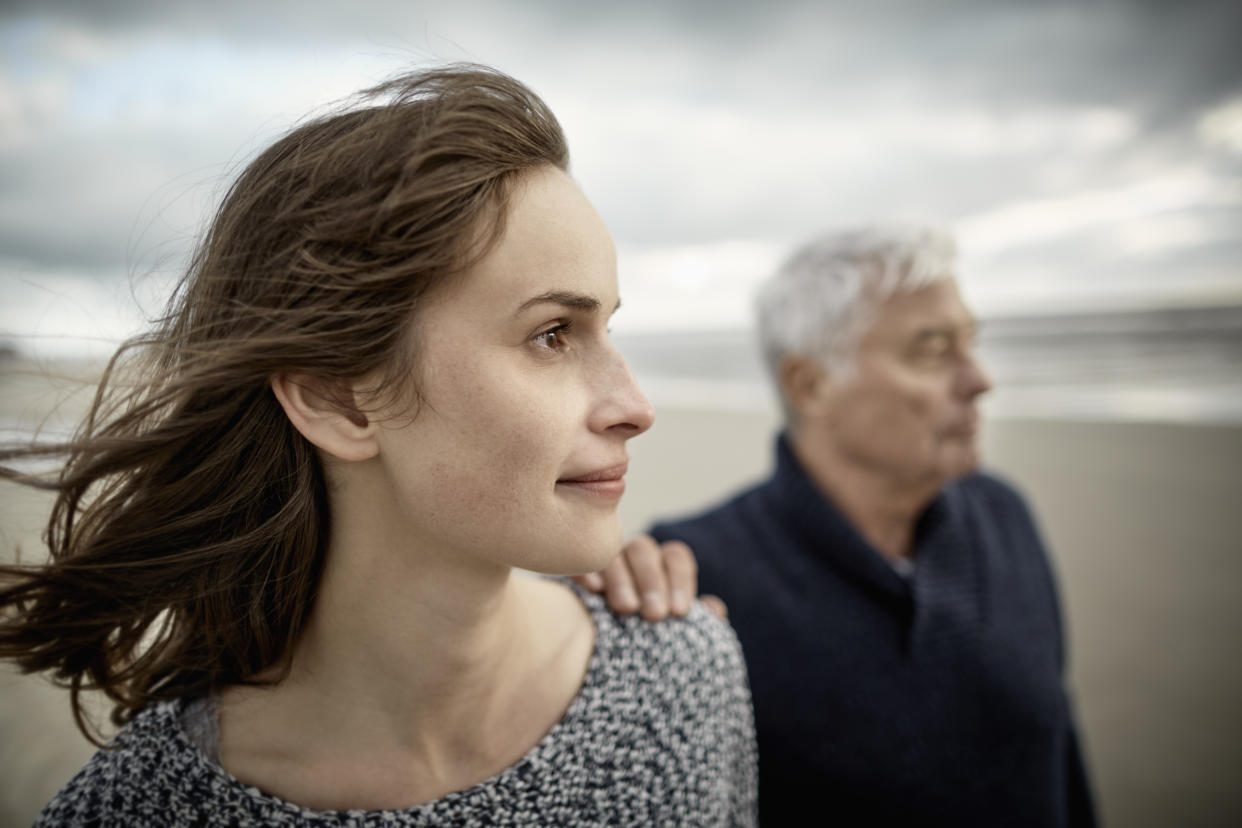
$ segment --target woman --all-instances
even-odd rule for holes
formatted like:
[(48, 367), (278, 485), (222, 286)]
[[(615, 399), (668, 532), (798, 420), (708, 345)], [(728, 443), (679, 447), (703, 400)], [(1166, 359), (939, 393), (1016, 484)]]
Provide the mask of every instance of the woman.
[(424, 825), (435, 824), (749, 824), (755, 820), (755, 751), (743, 663), (730, 630), (698, 608), (684, 621), (657, 625), (611, 616), (596, 597), (513, 569), (560, 575), (597, 570), (617, 553), (627, 440), (650, 427), (653, 413), (606, 333), (618, 303), (613, 244), (601, 220), (567, 174), (567, 150), (557, 120), (532, 92), (508, 77), (472, 66), (402, 76), (366, 93), (365, 104), (294, 129), (250, 164), (225, 198), (167, 317), (156, 332), (122, 350), (139, 364), (113, 360), (89, 420), (67, 447), (9, 450), (8, 460), (66, 453), (48, 536), (53, 558), (46, 567), (6, 568), (0, 653), (29, 671), (47, 670), (72, 689), (75, 717), (86, 730), (79, 691), (103, 689), (123, 730), (46, 808), (38, 824)]

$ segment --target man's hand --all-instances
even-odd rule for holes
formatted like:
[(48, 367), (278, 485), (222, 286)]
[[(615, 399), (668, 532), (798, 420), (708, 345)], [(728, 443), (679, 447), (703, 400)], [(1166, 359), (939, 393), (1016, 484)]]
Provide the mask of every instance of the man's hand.
[[(620, 554), (602, 571), (579, 576), (575, 580), (583, 587), (594, 592), (605, 592), (610, 608), (617, 613), (628, 614), (640, 611), (645, 620), (659, 621), (671, 614), (681, 617), (687, 613), (697, 592), (697, 564), (689, 547), (680, 541), (669, 541), (659, 544), (649, 536), (641, 535), (628, 542)], [(701, 600), (719, 617), (726, 618), (725, 604), (714, 596), (703, 596)]]

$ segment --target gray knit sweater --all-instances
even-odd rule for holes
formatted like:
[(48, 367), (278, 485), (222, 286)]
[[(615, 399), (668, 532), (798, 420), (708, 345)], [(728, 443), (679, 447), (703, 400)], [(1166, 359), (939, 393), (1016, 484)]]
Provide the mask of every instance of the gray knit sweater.
[(686, 619), (650, 624), (638, 619), (613, 617), (599, 597), (579, 592), (593, 615), (597, 630), (595, 649), (582, 687), (563, 718), (524, 758), (487, 781), (409, 810), (323, 812), (306, 809), (240, 783), (199, 748), (203, 735), (186, 732), (186, 702), (162, 702), (145, 709), (48, 804), (35, 826), (369, 826), (513, 826), (548, 825), (715, 826), (756, 824), (757, 776), (755, 737), (744, 663), (733, 630), (697, 605)]

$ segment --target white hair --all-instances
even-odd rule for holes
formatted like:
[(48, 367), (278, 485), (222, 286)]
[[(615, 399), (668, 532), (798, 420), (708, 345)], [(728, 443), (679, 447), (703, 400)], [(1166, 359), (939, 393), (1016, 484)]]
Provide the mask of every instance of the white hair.
[(898, 293), (911, 292), (955, 276), (956, 243), (946, 230), (931, 226), (886, 225), (826, 233), (800, 248), (760, 287), (756, 300), (759, 336), (764, 357), (779, 391), (780, 367), (787, 356), (812, 357), (840, 378), (853, 372), (857, 342), (871, 323), (873, 312), (884, 300)]

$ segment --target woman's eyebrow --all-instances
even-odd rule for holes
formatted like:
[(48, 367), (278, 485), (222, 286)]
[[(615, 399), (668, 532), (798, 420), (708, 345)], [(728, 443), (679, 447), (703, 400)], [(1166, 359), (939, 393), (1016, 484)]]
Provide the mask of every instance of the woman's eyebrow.
[[(600, 309), (601, 301), (594, 296), (567, 291), (554, 291), (546, 292), (531, 298), (522, 303), (515, 312), (515, 316), (519, 315), (531, 307), (541, 304), (555, 304), (580, 311), (594, 312)], [(618, 300), (617, 307), (621, 304)]]

